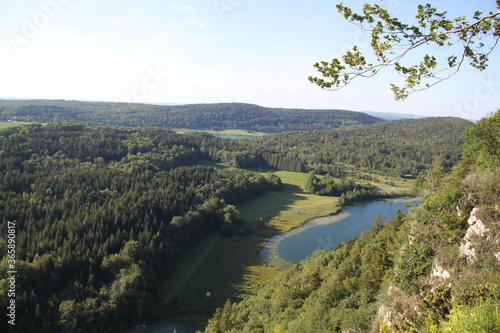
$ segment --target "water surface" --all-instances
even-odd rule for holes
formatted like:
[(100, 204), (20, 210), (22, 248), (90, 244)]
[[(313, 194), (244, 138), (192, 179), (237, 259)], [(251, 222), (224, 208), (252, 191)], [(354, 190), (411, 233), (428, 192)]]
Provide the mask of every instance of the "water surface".
[(341, 213), (336, 215), (318, 218), (309, 221), (301, 227), (292, 230), (286, 233), (275, 236), (264, 247), (259, 256), (265, 263), (274, 265), (280, 267), (285, 267), (287, 263), (295, 264), (305, 259), (314, 252), (321, 249), (332, 250), (338, 243), (346, 241), (353, 237), (358, 237), (364, 231), (370, 229), (374, 218), (377, 212), (381, 213), (382, 221), (394, 218), (399, 209), (406, 213), (408, 210), (407, 204), (417, 204), (419, 199), (406, 199), (404, 200), (383, 200), (375, 201), (344, 207)]

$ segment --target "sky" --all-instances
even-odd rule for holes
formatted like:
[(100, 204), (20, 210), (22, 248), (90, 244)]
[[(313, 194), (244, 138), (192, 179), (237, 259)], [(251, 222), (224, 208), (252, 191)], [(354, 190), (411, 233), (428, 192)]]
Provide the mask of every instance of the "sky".
[[(291, 108), (334, 109), (404, 113), (432, 116), (454, 116), (470, 119), (478, 119), (500, 108), (500, 46), (491, 55), (488, 69), (481, 72), (466, 66), (454, 77), (430, 89), (412, 95), (404, 101), (395, 101), (389, 83), (401, 83), (401, 77), (390, 68), (370, 79), (357, 79), (344, 89), (335, 92), (324, 90), (310, 83), (307, 78), (318, 75), (312, 64), (339, 57), (349, 48), (357, 44), (362, 51), (370, 51), (361, 29), (343, 19), (334, 6), (340, 1), (306, 0), (99, 0), (0, 0), (0, 98), (55, 99), (179, 104), (230, 102), (252, 103), (268, 107)], [(453, 16), (472, 16), (475, 11), (497, 11), (494, 0), (461, 1), (435, 0), (432, 4)], [(371, 0), (402, 19), (414, 17), (419, 2), (412, 0)], [(359, 10), (365, 1), (346, 1), (351, 8)]]

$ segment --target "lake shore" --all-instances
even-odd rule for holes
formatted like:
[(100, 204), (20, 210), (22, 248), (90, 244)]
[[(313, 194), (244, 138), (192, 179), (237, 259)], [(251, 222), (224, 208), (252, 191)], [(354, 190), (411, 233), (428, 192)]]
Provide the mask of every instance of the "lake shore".
[(283, 270), (288, 268), (293, 265), (281, 257), (278, 250), (279, 245), (284, 239), (302, 232), (308, 229), (318, 226), (338, 222), (351, 215), (350, 213), (344, 210), (341, 210), (334, 214), (326, 216), (314, 218), (306, 222), (302, 225), (287, 232), (276, 235), (269, 239), (259, 253), (258, 258), (263, 264), (276, 267)]

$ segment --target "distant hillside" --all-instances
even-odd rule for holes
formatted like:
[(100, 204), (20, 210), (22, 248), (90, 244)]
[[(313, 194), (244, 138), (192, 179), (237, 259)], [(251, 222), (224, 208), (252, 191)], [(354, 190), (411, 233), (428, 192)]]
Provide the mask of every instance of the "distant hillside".
[(177, 105), (159, 105), (95, 102), (88, 102), (57, 100), (0, 100), (0, 120), (9, 120), (50, 123), (57, 122), (81, 122), (95, 124), (133, 127), (140, 126), (155, 126), (167, 128), (183, 128), (201, 130), (216, 130), (239, 129), (270, 133), (297, 130), (307, 130), (330, 129), (345, 127), (354, 127), (375, 124), (384, 120), (363, 113), (343, 110), (316, 110), (268, 108), (250, 104), (232, 103)]
[(432, 118), (394, 120), (376, 124), (372, 126), (347, 130), (329, 130), (280, 133), (260, 137), (253, 142), (279, 154), (297, 158), (303, 161), (307, 161), (309, 168), (320, 174), (330, 173), (335, 175), (339, 173), (339, 167), (349, 165), (362, 170), (371, 171), (376, 170), (386, 175), (399, 176), (416, 176), (429, 167), (437, 157), (442, 157), (447, 169), (459, 161), (461, 149), (461, 135), (472, 123), (461, 118), (445, 117)]
[[(408, 114), (398, 113), (386, 112), (364, 111), (363, 112), (369, 115), (387, 120), (391, 120), (410, 119), (419, 119), (423, 118), (432, 117), (432, 116), (419, 115), (413, 114)], [(479, 119), (473, 119), (461, 118), (470, 121), (475, 124), (478, 120)]]

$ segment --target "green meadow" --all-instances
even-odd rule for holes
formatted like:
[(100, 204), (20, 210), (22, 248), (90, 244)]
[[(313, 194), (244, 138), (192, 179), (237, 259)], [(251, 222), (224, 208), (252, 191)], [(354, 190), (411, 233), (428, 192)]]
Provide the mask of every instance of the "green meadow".
[(3, 129), (11, 127), (26, 125), (28, 123), (18, 122), (0, 122), (0, 129)]
[(174, 131), (178, 133), (183, 134), (191, 132), (202, 132), (207, 133), (213, 135), (236, 136), (249, 137), (254, 137), (266, 135), (266, 133), (253, 131), (235, 129), (231, 130), (224, 130), (220, 131), (210, 130), (202, 130), (182, 129), (173, 129)]

